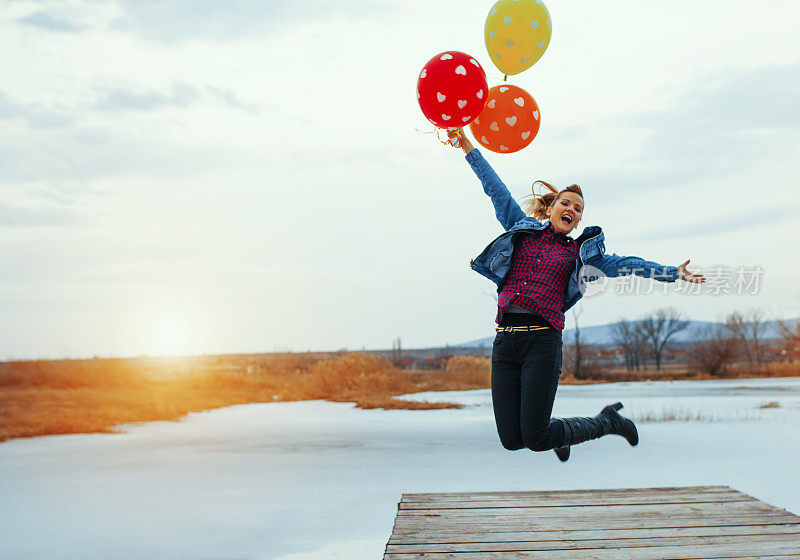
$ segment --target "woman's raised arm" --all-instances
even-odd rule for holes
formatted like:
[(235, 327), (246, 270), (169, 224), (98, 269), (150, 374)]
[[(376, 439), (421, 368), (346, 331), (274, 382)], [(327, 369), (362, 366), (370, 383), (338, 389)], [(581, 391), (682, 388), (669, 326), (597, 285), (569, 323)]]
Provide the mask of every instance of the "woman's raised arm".
[(456, 147), (461, 147), (466, 154), (466, 158), (473, 170), (481, 181), (484, 191), (490, 197), (495, 209), (496, 217), (506, 231), (516, 223), (527, 216), (526, 215), (503, 182), (476, 148), (471, 144), (465, 133), (463, 128), (448, 132), (448, 136), (452, 145)]

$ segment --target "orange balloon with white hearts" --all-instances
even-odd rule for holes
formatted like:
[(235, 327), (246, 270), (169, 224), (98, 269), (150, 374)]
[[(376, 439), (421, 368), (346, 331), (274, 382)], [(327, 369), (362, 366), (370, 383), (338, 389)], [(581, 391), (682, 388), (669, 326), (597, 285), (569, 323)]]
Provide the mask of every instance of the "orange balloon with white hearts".
[(520, 87), (508, 84), (503, 84), (489, 89), (486, 104), (477, 119), (470, 123), (470, 129), (477, 142), (489, 150), (499, 153), (511, 153), (521, 150), (530, 144), (536, 136), (540, 127), (540, 114), (538, 105), (533, 97), (526, 91)]

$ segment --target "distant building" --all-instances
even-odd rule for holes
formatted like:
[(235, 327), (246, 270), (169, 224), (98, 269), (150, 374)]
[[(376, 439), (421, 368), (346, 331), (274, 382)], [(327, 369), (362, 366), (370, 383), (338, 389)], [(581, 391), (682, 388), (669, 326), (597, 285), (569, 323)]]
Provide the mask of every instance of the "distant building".
[(602, 365), (620, 365), (624, 364), (624, 359), (625, 353), (623, 348), (619, 347), (612, 347), (614, 348), (599, 349), (599, 360)]

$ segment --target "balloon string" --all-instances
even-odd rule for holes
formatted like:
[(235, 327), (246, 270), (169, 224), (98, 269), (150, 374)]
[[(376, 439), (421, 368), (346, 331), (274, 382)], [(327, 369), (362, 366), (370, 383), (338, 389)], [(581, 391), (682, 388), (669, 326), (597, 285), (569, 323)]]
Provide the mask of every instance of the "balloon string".
[(433, 131), (423, 131), (416, 128), (414, 130), (419, 133), (424, 134), (435, 134), (437, 137), (437, 139), (441, 144), (456, 147), (460, 147), (460, 141), (464, 139), (457, 130), (452, 130), (453, 134), (459, 139), (459, 145), (453, 146), (453, 145), (450, 139), (442, 140), (440, 133), (443, 129), (435, 127)]
[(441, 128), (436, 128), (436, 133), (438, 141), (444, 145), (459, 148), (461, 143), (462, 137), (456, 129), (451, 131), (456, 138), (458, 138), (458, 144), (454, 145), (450, 139), (442, 141), (440, 134)]
[(504, 81), (507, 81), (507, 75), (504, 75)]

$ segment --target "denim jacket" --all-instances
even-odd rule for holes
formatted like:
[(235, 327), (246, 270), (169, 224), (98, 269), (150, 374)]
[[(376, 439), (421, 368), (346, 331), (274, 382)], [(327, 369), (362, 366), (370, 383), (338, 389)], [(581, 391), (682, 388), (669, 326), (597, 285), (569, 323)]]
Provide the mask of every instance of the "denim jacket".
[[(544, 229), (547, 224), (525, 214), (508, 189), (477, 149), (473, 149), (465, 157), (482, 183), (483, 189), (492, 200), (497, 218), (506, 231), (491, 242), (470, 264), (472, 269), (493, 281), (500, 291), (505, 277), (509, 271), (515, 241), (518, 235)], [(565, 312), (577, 303), (583, 295), (585, 284), (598, 279), (602, 276), (613, 277), (631, 274), (673, 283), (678, 277), (677, 267), (663, 265), (633, 256), (605, 255), (604, 233), (599, 226), (588, 226), (575, 241), (580, 249), (574, 270), (568, 282), (565, 294), (563, 310)]]

